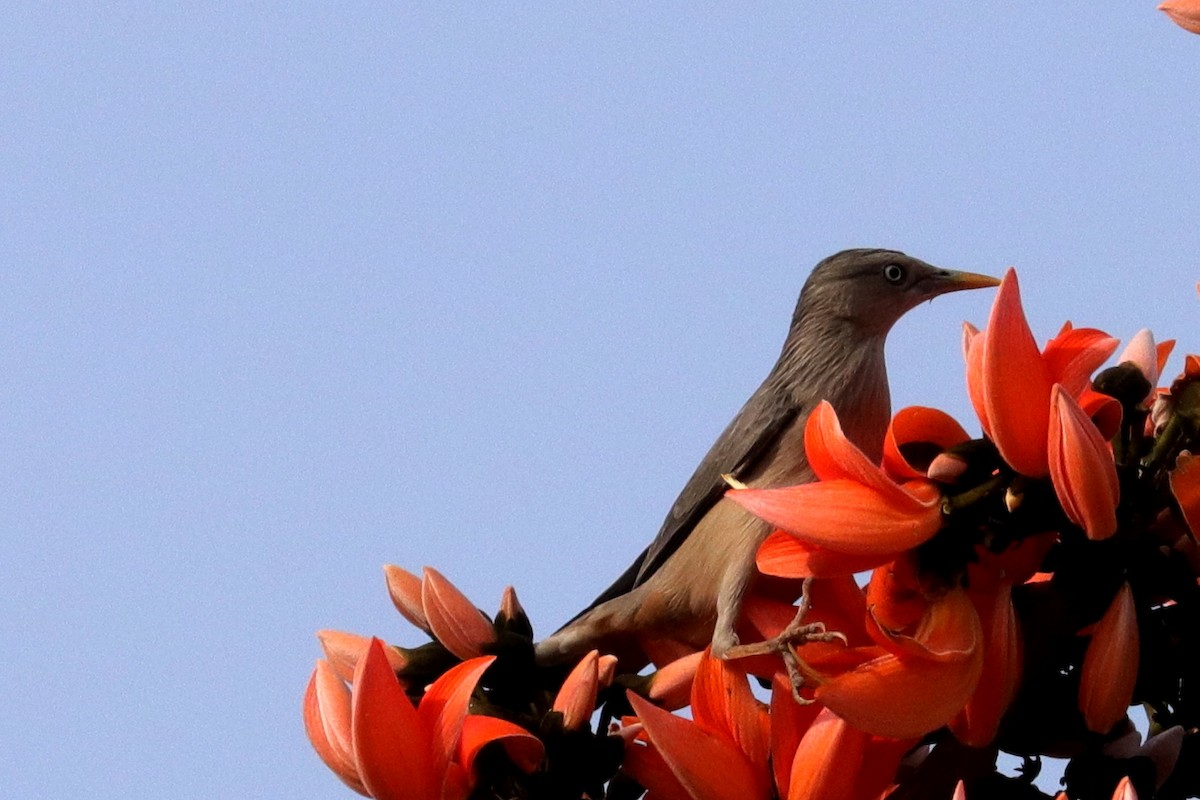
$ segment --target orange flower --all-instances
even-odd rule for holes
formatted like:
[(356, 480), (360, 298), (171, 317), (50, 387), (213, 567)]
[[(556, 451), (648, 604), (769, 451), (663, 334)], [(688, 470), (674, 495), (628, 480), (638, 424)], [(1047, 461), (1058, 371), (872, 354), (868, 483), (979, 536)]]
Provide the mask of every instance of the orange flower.
[(965, 705), (977, 687), (983, 663), (982, 633), (977, 613), (963, 590), (955, 589), (928, 603), (916, 622), (897, 631), (878, 624), (880, 612), (873, 608), (868, 615), (868, 629), (880, 644), (872, 647), (847, 648), (846, 656), (856, 656), (859, 662), (849, 668), (818, 670), (808, 665), (804, 678), (816, 686), (814, 698), (858, 729), (895, 740), (920, 736), (949, 722)]
[(1200, 0), (1167, 0), (1158, 6), (1158, 10), (1163, 11), (1174, 22), (1182, 28), (1190, 32), (1200, 34)]
[(969, 325), (964, 328), (964, 348), (967, 365), (968, 392), (985, 433), (994, 442), (1002, 457), (1016, 472), (1032, 477), (1044, 477), (1049, 471), (1048, 449), (1052, 387), (1057, 383), (1074, 398), (1088, 397), (1081, 404), (1094, 416), (1104, 411), (1116, 401), (1089, 392), (1089, 377), (1115, 350), (1119, 342), (1098, 330), (1066, 327), (1040, 351), (1023, 313), (1016, 273), (1010, 268), (1002, 281), (985, 331), (979, 332)]
[(1064, 512), (1070, 520), (1084, 529), (1088, 537), (1095, 540), (1109, 538), (1117, 529), (1116, 509), (1119, 497), (1119, 484), (1110, 448), (1095, 426), (1078, 404), (1058, 383), (1052, 388), (1049, 434), (1049, 465), (1051, 480)]
[[(890, 785), (903, 755), (914, 744), (915, 740), (892, 740), (875, 737), (853, 727), (826, 708), (819, 713), (805, 732), (790, 761), (786, 785), (780, 784), (780, 796), (790, 800), (875, 800)], [(778, 686), (775, 694), (782, 693)]]
[(356, 792), (382, 800), (462, 800), (470, 793), (472, 768), (476, 754), (487, 742), (502, 741), (515, 764), (529, 772), (536, 767), (544, 756), (540, 740), (506, 720), (468, 715), (468, 704), (477, 682), (494, 658), (476, 658), (453, 667), (429, 687), (417, 708), (413, 707), (389, 664), (382, 642), (373, 638), (364, 657), (359, 660), (350, 689), (325, 661), (319, 661), (307, 688), (304, 704), (305, 727), (314, 749), (330, 769)]
[(1086, 651), (1081, 673), (1079, 704), (1088, 728), (1097, 733), (1106, 733), (1123, 718), (1131, 701), (1138, 671), (1139, 651), (1139, 636), (1133, 594), (1126, 582), (1118, 591), (1108, 609), (1096, 625)]
[[(833, 407), (823, 400), (809, 416), (805, 431), (805, 446), (809, 463), (820, 481), (803, 485), (773, 489), (732, 489), (725, 495), (763, 519), (806, 543), (850, 556), (875, 557), (875, 566), (931, 538), (941, 526), (940, 491), (931, 481), (915, 480), (903, 485), (896, 483), (845, 437)], [(854, 563), (861, 569), (867, 558)]]
[(769, 798), (771, 793), (768, 766), (767, 714), (754, 698), (744, 675), (722, 660), (713, 658), (707, 650), (699, 662), (692, 688), (692, 721), (676, 716), (632, 692), (627, 695), (640, 723), (645, 745), (631, 742), (626, 749), (624, 768), (655, 797), (664, 800), (735, 800), (739, 798)]

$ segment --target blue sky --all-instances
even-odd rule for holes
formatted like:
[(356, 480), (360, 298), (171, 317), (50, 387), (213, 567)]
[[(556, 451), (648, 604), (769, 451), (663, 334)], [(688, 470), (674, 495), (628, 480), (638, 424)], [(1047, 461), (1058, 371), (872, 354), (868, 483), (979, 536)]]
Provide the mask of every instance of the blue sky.
[[(511, 582), (543, 634), (591, 600), (649, 540), (692, 468), (775, 359), (798, 289), (815, 261), (846, 246), (890, 246), (942, 265), (995, 273), (1017, 265), (1032, 325), (1043, 340), (1067, 318), (1126, 338), (1142, 326), (1199, 349), (1198, 39), (1174, 27), (1148, 3), (828, 4), (721, 6), (563, 3), (545, 7), (270, 4), (233, 8), (116, 4), (104, 9), (9, 3), (0, 14), (0, 515), (5, 541), (0, 567), (6, 723), (0, 733), (0, 784), (11, 797), (348, 797), (307, 747), (299, 703), (323, 626), (418, 642), (387, 601), (380, 565), (436, 566), (489, 609)], [(916, 309), (896, 328), (889, 346), (894, 405), (937, 404), (977, 430), (963, 391), (960, 321), (985, 322), (991, 293), (961, 293)]]

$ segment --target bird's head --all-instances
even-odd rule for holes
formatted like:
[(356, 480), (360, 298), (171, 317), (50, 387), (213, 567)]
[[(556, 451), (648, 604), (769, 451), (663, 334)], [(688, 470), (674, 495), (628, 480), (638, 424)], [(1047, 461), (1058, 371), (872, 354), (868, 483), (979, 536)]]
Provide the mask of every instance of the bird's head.
[(827, 320), (849, 323), (863, 330), (885, 334), (904, 313), (924, 301), (949, 292), (1000, 285), (999, 280), (985, 275), (939, 268), (897, 251), (877, 249), (854, 249), (840, 252), (821, 261), (812, 272), (803, 289), (796, 310), (796, 323), (806, 316), (816, 315)]

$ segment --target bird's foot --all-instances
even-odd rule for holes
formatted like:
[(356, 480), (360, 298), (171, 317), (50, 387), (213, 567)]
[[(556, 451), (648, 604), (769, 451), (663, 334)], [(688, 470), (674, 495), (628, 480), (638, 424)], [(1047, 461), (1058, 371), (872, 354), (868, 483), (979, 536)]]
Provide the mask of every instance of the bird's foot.
[(782, 659), (788, 674), (794, 700), (803, 706), (814, 702), (800, 696), (800, 690), (804, 684), (804, 678), (796, 648), (811, 642), (827, 642), (838, 641), (848, 645), (847, 637), (839, 631), (828, 631), (822, 622), (804, 622), (810, 607), (809, 591), (812, 578), (804, 580), (799, 606), (795, 617), (778, 635), (765, 641), (731, 647), (723, 653), (721, 657), (732, 660), (754, 656), (776, 654)]

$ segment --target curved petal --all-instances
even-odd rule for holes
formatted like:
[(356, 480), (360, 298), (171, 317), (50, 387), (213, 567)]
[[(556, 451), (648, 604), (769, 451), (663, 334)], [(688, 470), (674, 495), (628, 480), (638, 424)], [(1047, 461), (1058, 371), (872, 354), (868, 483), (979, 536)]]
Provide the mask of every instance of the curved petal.
[(1075, 397), (1091, 383), (1091, 376), (1115, 351), (1120, 342), (1102, 331), (1090, 328), (1075, 328), (1064, 332), (1047, 343), (1043, 355), (1052, 382), (1061, 384)]
[(853, 800), (855, 796), (855, 778), (862, 768), (865, 750), (869, 738), (868, 734), (850, 725), (825, 707), (817, 716), (802, 738), (795, 752), (790, 769), (790, 778), (786, 796), (787, 800)]
[(916, 658), (902, 658), (893, 654), (883, 655), (840, 675), (827, 679), (815, 690), (817, 700), (856, 727), (876, 735), (896, 739), (919, 737), (946, 724), (962, 709), (977, 685), (982, 664), (981, 647), (967, 660), (941, 662)]
[(657, 707), (629, 691), (627, 696), (652, 745), (661, 755), (675, 776), (693, 798), (708, 800), (743, 800), (747, 798), (769, 798), (770, 792), (766, 772), (756, 769), (739, 749), (724, 739), (703, 729), (689, 721)]
[(1089, 386), (1084, 389), (1077, 398), (1079, 405), (1096, 426), (1105, 440), (1111, 440), (1120, 429), (1123, 413), (1120, 401), (1113, 397), (1096, 391)]
[(354, 754), (359, 776), (372, 797), (382, 800), (438, 800), (442, 780), (433, 770), (433, 761), (423, 725), (391, 668), (380, 640), (373, 638), (366, 654), (357, 667), (352, 690), (351, 725)]
[(660, 800), (694, 800), (655, 747), (630, 742), (626, 744), (621, 768), (636, 780), (647, 792), (646, 796)]
[(471, 697), (480, 678), (495, 660), (493, 656), (472, 659), (456, 665), (439, 677), (428, 689), (419, 704), (418, 713), (423, 729), (428, 733), (435, 774), (443, 774), (452, 757), (459, 740)]
[(422, 593), (422, 580), (415, 575), (395, 565), (384, 565), (386, 583), (390, 597), (397, 611), (414, 626), (428, 633), (432, 632), (423, 610)]
[(303, 706), (303, 715), (306, 733), (315, 751), (329, 769), (354, 791), (365, 796), (369, 796), (359, 777), (353, 759), (349, 728), (351, 698), (349, 690), (326, 661), (321, 660), (314, 671), (306, 689)]
[[(366, 652), (370, 643), (370, 638), (338, 630), (322, 629), (316, 634), (326, 658), (339, 677), (348, 682), (352, 681), (358, 662)], [(394, 647), (385, 645), (384, 651), (394, 672), (401, 672), (407, 667), (407, 661), (403, 654)]]
[(465, 718), (455, 760), (469, 772), (473, 772), (475, 759), (483, 747), (497, 741), (504, 749), (509, 759), (522, 771), (529, 773), (538, 768), (544, 758), (544, 746), (540, 739), (514, 723), (495, 717), (472, 714)]
[(810, 466), (821, 481), (848, 480), (865, 486), (891, 501), (901, 505), (905, 502), (904, 491), (899, 485), (889, 478), (854, 444), (845, 436), (835, 410), (829, 402), (822, 400), (808, 417), (805, 429), (805, 451)]
[(693, 683), (701, 660), (704, 656), (704, 651), (698, 651), (667, 663), (650, 675), (648, 695), (658, 706), (671, 710), (680, 709), (690, 704)]
[(991, 428), (987, 415), (987, 410), (984, 398), (985, 392), (983, 377), (983, 345), (984, 339), (979, 329), (969, 323), (963, 322), (963, 351), (966, 368), (966, 381), (969, 398), (985, 435), (991, 438)]
[[(943, 662), (963, 661), (972, 658), (981, 648), (982, 644), (979, 618), (966, 592), (960, 588), (949, 591), (933, 602), (926, 602), (923, 597), (907, 604), (923, 609), (912, 634), (898, 633), (880, 626), (876, 629), (882, 634), (877, 640), (881, 646), (900, 657)], [(875, 621), (879, 606), (869, 609), (868, 620)]]
[(893, 559), (896, 554), (892, 553), (865, 555), (850, 555), (826, 548), (808, 544), (782, 530), (776, 530), (770, 534), (757, 551), (756, 564), (760, 572), (766, 575), (785, 578), (800, 579), (808, 577), (821, 578), (857, 573), (874, 568)]
[(1106, 733), (1124, 717), (1131, 700), (1137, 676), (1139, 655), (1139, 634), (1132, 592), (1127, 582), (1118, 591), (1107, 611), (1097, 624), (1086, 651), (1081, 673), (1079, 705), (1089, 729), (1097, 733)]
[[(884, 440), (883, 465), (886, 472), (896, 479), (905, 480), (926, 477), (930, 461), (941, 452), (948, 448), (968, 441), (970, 437), (954, 418), (939, 409), (920, 406), (909, 406), (893, 415)], [(919, 456), (913, 461), (913, 451), (919, 451)]]
[(1032, 477), (1043, 477), (1047, 472), (1047, 436), (1051, 384), (1050, 375), (1021, 308), (1019, 287), (1015, 271), (1010, 268), (1003, 279), (994, 303), (987, 328), (983, 335), (982, 373), (983, 399), (992, 438), (1004, 460), (1017, 472)]
[(712, 657), (710, 650), (706, 650), (699, 663), (692, 689), (692, 716), (696, 724), (708, 731), (724, 737), (739, 748), (757, 769), (765, 771), (768, 759), (768, 744), (762, 711), (750, 688), (745, 674), (734, 668), (730, 662)]
[(854, 555), (882, 555), (911, 549), (932, 537), (941, 526), (940, 492), (932, 483), (914, 482), (903, 488), (895, 486), (895, 492), (881, 493), (861, 483), (846, 479), (837, 479), (774, 489), (732, 489), (725, 495), (757, 516), (811, 544)]
[(896, 781), (896, 775), (902, 761), (918, 742), (915, 738), (899, 740), (873, 736), (867, 743), (863, 761), (863, 770), (855, 777), (856, 797), (867, 798), (885, 798)]
[(496, 635), (493, 625), (471, 601), (439, 572), (426, 566), (422, 586), (422, 605), (433, 636), (454, 655), (463, 660), (483, 655), (483, 648), (495, 641)]
[(778, 795), (785, 798), (789, 786), (793, 761), (798, 745), (822, 708), (816, 703), (798, 704), (793, 697), (790, 681), (784, 673), (778, 672), (772, 678), (770, 717), (770, 739), (771, 761)]
[(866, 600), (869, 624), (867, 629), (878, 643), (885, 644), (887, 639), (880, 641), (881, 628), (894, 632), (902, 631), (919, 622), (929, 608), (930, 602), (925, 596), (921, 588), (918, 576), (915, 555), (906, 553), (899, 556), (891, 563), (874, 570), (866, 588)]
[(563, 714), (563, 725), (566, 730), (579, 730), (588, 724), (596, 705), (599, 686), (599, 652), (593, 649), (579, 661), (560, 687), (553, 704), (553, 710)]
[(1168, 339), (1158, 343), (1156, 347), (1158, 375), (1161, 377), (1166, 364), (1176, 344), (1176, 340), (1172, 339)]
[(1052, 405), (1049, 434), (1049, 462), (1051, 479), (1057, 496), (1068, 518), (1085, 530), (1089, 538), (1095, 540), (1109, 538), (1117, 529), (1116, 511), (1118, 500), (1119, 486), (1111, 451), (1095, 426), (1068, 392), (1056, 384), (1052, 392)]
[(1166, 0), (1157, 7), (1162, 11), (1176, 24), (1185, 30), (1193, 33), (1200, 34), (1200, 4), (1193, 0)]

